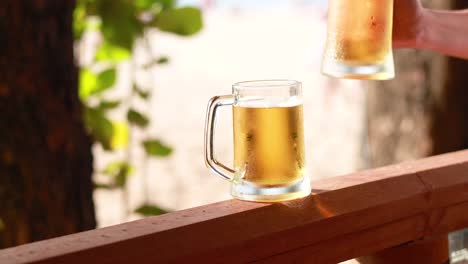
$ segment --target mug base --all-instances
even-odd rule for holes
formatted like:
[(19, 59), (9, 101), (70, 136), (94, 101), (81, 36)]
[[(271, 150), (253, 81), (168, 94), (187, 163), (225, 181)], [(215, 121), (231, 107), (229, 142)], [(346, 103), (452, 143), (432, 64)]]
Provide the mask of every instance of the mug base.
[(363, 64), (349, 63), (345, 61), (334, 60), (330, 60), (324, 59), (322, 66), (322, 73), (330, 77), (339, 78), (353, 79), (366, 80), (386, 80), (393, 79), (395, 76), (393, 60), (393, 56), (389, 55), (383, 62), (372, 64)]
[(286, 186), (265, 186), (260, 186), (244, 181), (234, 182), (231, 187), (231, 194), (234, 198), (247, 201), (262, 202), (278, 202), (302, 198), (308, 196), (311, 192), (310, 180), (309, 177), (304, 177), (299, 181), (293, 184)]

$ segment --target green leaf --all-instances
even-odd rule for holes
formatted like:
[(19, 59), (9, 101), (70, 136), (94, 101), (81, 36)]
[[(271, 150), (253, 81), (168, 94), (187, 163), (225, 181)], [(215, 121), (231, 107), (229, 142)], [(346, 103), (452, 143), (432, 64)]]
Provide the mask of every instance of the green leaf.
[(145, 69), (148, 69), (157, 65), (161, 65), (169, 63), (169, 58), (166, 56), (161, 56), (160, 58), (154, 59), (147, 63), (143, 65), (144, 70)]
[(148, 126), (147, 125), (149, 124), (149, 120), (146, 116), (141, 113), (140, 113), (133, 109), (129, 109), (127, 113), (127, 119), (130, 123), (138, 126), (143, 128)]
[(114, 134), (114, 128), (110, 120), (106, 117), (104, 112), (100, 108), (95, 108), (85, 107), (84, 117), (85, 123), (93, 138), (97, 141), (102, 145), (104, 149), (109, 150), (111, 149), (111, 140)]
[(158, 140), (147, 140), (142, 143), (145, 150), (147, 154), (153, 156), (164, 157), (168, 156), (172, 153), (173, 149), (169, 146), (165, 145)]
[(111, 44), (128, 50), (132, 50), (133, 45), (136, 39), (140, 36), (143, 31), (143, 25), (137, 17), (139, 13), (135, 8), (133, 1), (113, 0), (101, 0), (96, 2), (97, 4), (97, 14), (101, 17), (102, 21), (101, 31), (106, 42)]
[(101, 101), (98, 107), (100, 109), (104, 111), (117, 108), (121, 103), (121, 101), (119, 100), (115, 100), (113, 101)]
[(83, 0), (76, 1), (76, 6), (73, 13), (73, 27), (75, 40), (81, 39), (82, 35), (85, 31), (92, 30), (100, 30), (101, 22), (100, 18), (95, 16), (95, 1)]
[(165, 56), (162, 56), (158, 58), (156, 62), (158, 64), (167, 64), (169, 62), (169, 58)]
[(115, 68), (111, 68), (103, 71), (97, 76), (97, 87), (94, 93), (99, 93), (105, 90), (106, 90), (114, 85), (116, 80), (116, 70)]
[(95, 183), (94, 186), (95, 189), (99, 189), (97, 188), (102, 189), (111, 190), (115, 189), (116, 186), (112, 184), (111, 184)]
[(83, 100), (84, 100), (91, 95), (97, 84), (97, 76), (87, 68), (83, 68), (80, 70), (79, 77), (79, 97)]
[(134, 0), (134, 3), (135, 7), (141, 11), (147, 11), (153, 9), (160, 9), (164, 10), (167, 9), (172, 8), (175, 4), (173, 0)]
[(86, 9), (85, 5), (82, 1), (78, 1), (73, 13), (73, 27), (74, 35), (75, 39), (80, 39), (86, 28)]
[(104, 42), (99, 48), (96, 54), (96, 60), (101, 61), (109, 61), (114, 63), (121, 62), (121, 61), (129, 59), (131, 55), (131, 51), (128, 49), (120, 46), (114, 45), (110, 43)]
[(93, 95), (98, 94), (108, 89), (113, 86), (116, 80), (116, 72), (115, 68), (108, 69), (101, 72), (97, 75), (88, 69), (84, 68), (80, 70), (79, 85), (79, 96), (84, 102), (89, 96)]
[(123, 167), (130, 167), (131, 165), (124, 161), (114, 161), (107, 164), (102, 172), (104, 174), (113, 177), (115, 177), (118, 173)]
[(202, 19), (201, 12), (198, 8), (190, 7), (182, 7), (184, 8), (169, 9), (161, 12), (151, 24), (151, 25), (156, 27), (163, 31), (174, 33), (178, 35), (185, 36), (193, 35), (202, 29)]
[(133, 171), (133, 167), (128, 163), (127, 162), (117, 161), (118, 162), (113, 162), (107, 165), (103, 172), (104, 174), (109, 176), (113, 178), (115, 187), (122, 187), (126, 184), (128, 177), (132, 175)]
[(116, 175), (115, 179), (115, 183), (117, 187), (122, 187), (126, 185), (127, 179), (129, 175), (127, 170), (125, 169), (121, 169), (117, 175)]
[(135, 212), (140, 214), (144, 216), (151, 216), (164, 214), (169, 212), (155, 205), (148, 204), (144, 204), (135, 210)]
[(127, 122), (113, 122), (114, 133), (112, 138), (111, 141), (111, 148), (115, 150), (126, 147), (128, 146), (129, 128)]
[(133, 88), (136, 93), (137, 93), (140, 98), (145, 99), (145, 100), (149, 98), (150, 94), (150, 92), (149, 91), (145, 91), (135, 85), (134, 84)]

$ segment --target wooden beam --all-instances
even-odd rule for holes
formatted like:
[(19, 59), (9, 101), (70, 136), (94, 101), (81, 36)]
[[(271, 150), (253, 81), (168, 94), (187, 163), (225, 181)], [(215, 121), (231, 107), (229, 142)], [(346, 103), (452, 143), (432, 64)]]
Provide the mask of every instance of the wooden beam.
[(334, 263), (378, 251), (404, 243), (446, 233), (468, 226), (468, 191), (468, 150), (406, 163), (313, 182), (313, 194), (303, 199), (273, 204), (247, 202), (231, 200), (95, 230), (29, 244), (0, 251), (0, 263), (126, 263), (132, 262), (145, 263), (243, 263), (248, 262), (271, 263)]
[(443, 236), (420, 240), (399, 246), (386, 249), (368, 256), (358, 258), (359, 264), (392, 264), (396, 263), (403, 264), (407, 263), (410, 264), (414, 263), (435, 264), (440, 264), (449, 263), (449, 248), (448, 237), (445, 233)]

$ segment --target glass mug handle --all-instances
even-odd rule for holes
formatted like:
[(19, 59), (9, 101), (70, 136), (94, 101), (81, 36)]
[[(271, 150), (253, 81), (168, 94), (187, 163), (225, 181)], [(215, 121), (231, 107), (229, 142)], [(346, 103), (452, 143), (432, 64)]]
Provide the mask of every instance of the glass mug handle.
[(234, 95), (224, 95), (222, 96), (216, 96), (210, 99), (208, 104), (206, 117), (205, 128), (205, 136), (204, 141), (205, 145), (205, 149), (204, 153), (206, 165), (216, 174), (221, 177), (232, 182), (235, 171), (227, 166), (218, 161), (214, 156), (214, 136), (215, 132), (216, 124), (217, 111), (219, 106), (228, 106), (234, 104)]

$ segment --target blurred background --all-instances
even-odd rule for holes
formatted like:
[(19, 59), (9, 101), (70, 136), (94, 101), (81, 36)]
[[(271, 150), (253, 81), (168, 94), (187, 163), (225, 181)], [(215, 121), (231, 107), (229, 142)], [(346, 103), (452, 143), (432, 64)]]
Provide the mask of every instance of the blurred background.
[[(231, 93), (231, 85), (239, 81), (265, 79), (294, 79), (303, 82), (309, 172), (314, 180), (355, 171), (360, 166), (364, 135), (364, 90), (361, 82), (333, 80), (323, 77), (320, 73), (320, 65), (326, 27), (326, 1), (179, 1), (175, 10), (195, 7), (201, 13), (199, 17), (184, 17), (178, 21), (181, 27), (198, 26), (188, 33), (157, 28), (150, 28), (136, 41), (132, 51), (132, 57), (119, 61), (115, 68), (116, 79), (112, 86), (81, 98), (93, 112), (103, 102), (119, 102), (118, 106), (102, 113), (114, 127), (109, 150), (101, 142), (93, 145), (94, 163), (94, 180), (100, 186), (93, 192), (98, 226), (106, 226), (140, 218), (146, 214), (155, 214), (187, 208), (229, 199), (229, 183), (213, 175), (205, 166), (203, 156), (203, 138), (206, 104), (212, 96)], [(88, 30), (82, 36), (78, 51), (78, 57), (85, 70), (93, 71), (104, 63), (98, 57), (106, 37), (98, 30)], [(232, 133), (232, 113), (229, 107), (220, 113), (216, 145), (218, 158), (231, 165), (233, 158)], [(91, 90), (83, 77), (79, 91)], [(153, 153), (144, 145), (150, 139), (155, 142)], [(95, 127), (91, 123), (91, 130), (103, 134), (101, 126)], [(139, 90), (149, 94), (143, 98)]]
[[(231, 93), (231, 84), (240, 81), (266, 79), (293, 79), (303, 82), (307, 164), (312, 180), (336, 176), (360, 170), (457, 150), (468, 148), (467, 62), (424, 51), (398, 50), (395, 55), (397, 78), (391, 81), (379, 82), (330, 79), (320, 75), (320, 63), (325, 40), (327, 0), (85, 0), (70, 1), (37, 1), (29, 5), (14, 1), (0, 12), (10, 24), (0, 20), (0, 28), (15, 45), (5, 44), (1, 56), (9, 63), (0, 64), (4, 78), (0, 79), (0, 155), (0, 248), (97, 227), (103, 227), (136, 219), (229, 199), (229, 183), (213, 175), (203, 164), (203, 135), (206, 104), (212, 96)], [(221, 110), (216, 141), (217, 157), (228, 165), (233, 158), (231, 109)], [(422, 1), (428, 8), (468, 8), (463, 0)]]

